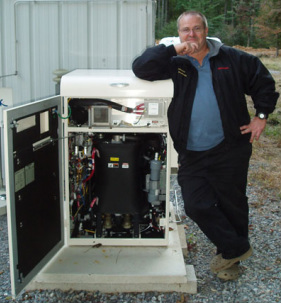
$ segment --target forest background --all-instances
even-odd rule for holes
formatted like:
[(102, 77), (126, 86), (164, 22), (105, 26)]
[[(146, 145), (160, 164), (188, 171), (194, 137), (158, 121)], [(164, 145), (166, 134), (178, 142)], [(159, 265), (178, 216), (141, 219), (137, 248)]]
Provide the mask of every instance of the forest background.
[(276, 56), (281, 48), (281, 0), (214, 0), (157, 0), (156, 40), (165, 37), (171, 37), (178, 36), (176, 24), (176, 20), (181, 13), (188, 10), (194, 10), (202, 12), (207, 18), (209, 27), (209, 36), (220, 38), (224, 44), (231, 46), (238, 45), (247, 47), (262, 48), (276, 48)]

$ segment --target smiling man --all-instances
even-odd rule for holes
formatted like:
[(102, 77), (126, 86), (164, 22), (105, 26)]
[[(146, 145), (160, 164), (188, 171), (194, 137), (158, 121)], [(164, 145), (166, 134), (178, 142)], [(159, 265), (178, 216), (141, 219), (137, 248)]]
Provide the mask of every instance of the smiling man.
[[(210, 270), (223, 280), (230, 280), (238, 278), (239, 274), (239, 262), (245, 260), (252, 255), (252, 249), (248, 236), (248, 200), (246, 194), (247, 176), (253, 140), (258, 140), (266, 125), (266, 120), (269, 114), (273, 112), (279, 95), (275, 90), (275, 83), (269, 72), (257, 57), (224, 45), (217, 41), (207, 38), (208, 26), (205, 16), (199, 12), (189, 11), (179, 16), (177, 23), (181, 44), (167, 46), (160, 45), (149, 48), (133, 62), (133, 70), (137, 77), (150, 81), (172, 78), (174, 85), (174, 95), (168, 110), (169, 130), (179, 157), (178, 181), (181, 187), (186, 213), (215, 245), (218, 253), (211, 259)], [(251, 95), (257, 115), (251, 120), (248, 112), (245, 94)]]
[(177, 54), (184, 55), (188, 54), (192, 56), (197, 59), (202, 64), (202, 60), (208, 52), (208, 47), (206, 37), (207, 39), (208, 29), (207, 21), (203, 15), (194, 14), (188, 13), (184, 13), (179, 17), (177, 22), (178, 28), (179, 37), (182, 44), (176, 45), (175, 47)]

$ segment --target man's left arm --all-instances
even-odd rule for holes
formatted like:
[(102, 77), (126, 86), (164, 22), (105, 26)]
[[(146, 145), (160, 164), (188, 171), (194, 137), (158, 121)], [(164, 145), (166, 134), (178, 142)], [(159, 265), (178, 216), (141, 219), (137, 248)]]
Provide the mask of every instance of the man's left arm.
[[(245, 93), (251, 96), (256, 110), (256, 115), (251, 121), (248, 125), (244, 125), (240, 127), (241, 134), (246, 134), (251, 133), (250, 141), (251, 143), (255, 140), (259, 139), (261, 134), (264, 130), (266, 126), (267, 120), (268, 115), (274, 111), (279, 95), (275, 88), (275, 82), (273, 78), (270, 73), (260, 60), (259, 58), (250, 55), (250, 61), (247, 57), (247, 62), (244, 66), (247, 70), (244, 69), (247, 84)], [(265, 117), (259, 119), (259, 114), (264, 114)]]

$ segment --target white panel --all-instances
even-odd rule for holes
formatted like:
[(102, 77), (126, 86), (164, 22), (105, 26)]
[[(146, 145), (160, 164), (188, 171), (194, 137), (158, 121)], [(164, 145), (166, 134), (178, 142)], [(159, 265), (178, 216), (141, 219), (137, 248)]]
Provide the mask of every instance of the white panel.
[(31, 5), (32, 19), (32, 24), (30, 24), (31, 34), (32, 39), (31, 43), (32, 67), (31, 74), (34, 85), (32, 85), (33, 94), (32, 99), (34, 100), (44, 96), (54, 95), (55, 91), (55, 84), (52, 80), (53, 76), (52, 74), (53, 70), (58, 68), (58, 55), (59, 51), (58, 46), (58, 10), (56, 4), (46, 3), (39, 3), (36, 2)]
[(4, 126), (3, 125), (3, 110), (6, 109), (10, 109), (12, 106), (13, 108), (13, 101), (12, 90), (9, 88), (0, 88), (0, 127)]
[(57, 6), (56, 4), (31, 2), (32, 3), (19, 3), (15, 6), (16, 18), (16, 36), (18, 44), (17, 48), (19, 76), (23, 100), (31, 100), (31, 101), (55, 94), (55, 84), (52, 80), (53, 76), (52, 73), (54, 69), (57, 69), (58, 63), (58, 55), (59, 51), (58, 46), (58, 36), (57, 32), (58, 22), (58, 17)]
[(90, 29), (88, 38), (90, 42), (90, 57), (93, 57), (89, 68), (118, 68), (117, 63), (118, 51), (117, 46), (118, 32), (119, 28), (118, 23), (118, 7), (116, 1), (106, 1), (98, 3), (91, 3), (90, 8)]
[[(123, 97), (148, 98), (173, 98), (173, 84), (172, 80), (148, 81), (142, 80), (136, 77), (131, 70), (88, 70), (80, 69), (71, 72), (62, 77), (61, 86), (61, 95), (66, 97), (111, 98)], [(120, 84), (122, 85), (115, 85)]]
[(13, 1), (4, 0), (0, 0), (0, 86), (4, 86), (5, 80), (10, 76), (15, 74), (15, 67), (16, 63), (15, 56), (15, 44), (14, 25), (13, 6)]
[(51, 96), (56, 94), (56, 85), (54, 71), (63, 69), (71, 71), (78, 68), (119, 69), (130, 69), (133, 60), (146, 46), (154, 43), (155, 0), (149, 0), (39, 0), (35, 1), (25, 0), (0, 0), (0, 36), (1, 40), (0, 51), (0, 87), (13, 87), (14, 104), (17, 105)]
[(78, 66), (88, 67), (87, 58), (88, 53), (87, 28), (88, 21), (87, 10), (87, 2), (81, 1), (78, 4), (77, 2), (71, 3), (65, 3), (61, 5), (60, 26), (61, 51), (62, 55), (62, 63), (61, 61), (62, 68), (66, 68), (70, 70)]
[(31, 96), (32, 84), (33, 80), (31, 77), (31, 70), (33, 66), (32, 57), (32, 52), (31, 48), (32, 44), (32, 40), (30, 28), (30, 22), (32, 22), (29, 7), (25, 5), (19, 5), (16, 7), (20, 7), (20, 14), (16, 14), (16, 28), (17, 38), (16, 36), (17, 42), (17, 68), (19, 72), (18, 79), (18, 84), (17, 89), (21, 92), (21, 96), (22, 100), (28, 100), (32, 99)]
[[(148, 15), (150, 12), (148, 9), (147, 1), (143, 1), (127, 2), (125, 1), (120, 3), (120, 14), (119, 41), (119, 65), (125, 68), (131, 68), (131, 66), (127, 66), (127, 62), (132, 62), (133, 58), (140, 54), (147, 45), (151, 44), (151, 39), (149, 41), (149, 36), (151, 38), (153, 30)], [(149, 30), (146, 29), (149, 27)]]
[(3, 110), (5, 109), (9, 109), (13, 107), (13, 101), (12, 90), (9, 88), (1, 88), (0, 86), (0, 141), (1, 145), (0, 156), (0, 177), (1, 175), (0, 182), (0, 189), (4, 183), (5, 185), (5, 181), (4, 156), (4, 136), (3, 117)]

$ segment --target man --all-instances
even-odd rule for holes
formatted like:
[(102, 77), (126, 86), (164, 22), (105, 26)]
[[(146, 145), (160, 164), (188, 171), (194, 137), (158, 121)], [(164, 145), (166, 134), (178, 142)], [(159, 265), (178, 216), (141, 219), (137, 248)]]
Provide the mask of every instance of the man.
[[(275, 90), (275, 82), (268, 71), (258, 58), (230, 47), (225, 46), (221, 43), (207, 38), (208, 30), (207, 20), (204, 15), (198, 12), (190, 11), (182, 14), (178, 19), (178, 31), (181, 43), (169, 46), (159, 45), (148, 49), (133, 62), (133, 70), (137, 77), (151, 81), (172, 78), (174, 85), (174, 96), (168, 110), (169, 130), (179, 157), (178, 181), (181, 187), (186, 213), (191, 219), (195, 221), (203, 232), (217, 247), (217, 253), (211, 261), (210, 268), (220, 278), (226, 280), (236, 279), (239, 275), (239, 262), (251, 256), (252, 252), (248, 237), (248, 205), (246, 193), (248, 167), (252, 149), (252, 141), (258, 140), (266, 125), (266, 120), (269, 114), (273, 112), (279, 95)], [(256, 111), (256, 115), (251, 121), (247, 108), (245, 94), (251, 95)]]

